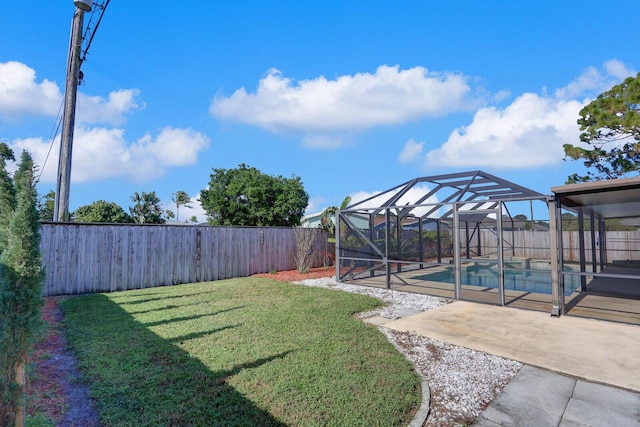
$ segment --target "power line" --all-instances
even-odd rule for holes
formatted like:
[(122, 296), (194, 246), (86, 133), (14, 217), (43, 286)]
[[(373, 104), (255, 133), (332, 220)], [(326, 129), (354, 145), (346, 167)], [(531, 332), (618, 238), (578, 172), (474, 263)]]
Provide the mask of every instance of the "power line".
[[(102, 3), (98, 3), (94, 4), (94, 7), (91, 12), (85, 31), (83, 35), (83, 43), (84, 45), (81, 52), (80, 62), (81, 64), (85, 61), (90, 47), (96, 32), (101, 22), (104, 13), (110, 1), (111, 0), (107, 0)], [(97, 22), (94, 27), (92, 27), (93, 19), (97, 12), (98, 14)]]
[(52, 149), (55, 141), (55, 137), (57, 136), (61, 126), (62, 122), (62, 114), (61, 114), (64, 104), (64, 99), (60, 105), (54, 126), (50, 134), (50, 142), (48, 151), (37, 178), (36, 181), (39, 182), (41, 176), (45, 168)]

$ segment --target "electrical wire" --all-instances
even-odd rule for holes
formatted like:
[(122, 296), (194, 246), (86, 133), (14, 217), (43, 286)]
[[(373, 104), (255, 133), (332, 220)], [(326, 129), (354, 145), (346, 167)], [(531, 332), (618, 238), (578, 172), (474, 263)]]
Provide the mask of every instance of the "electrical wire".
[[(93, 8), (82, 40), (86, 40), (86, 45), (81, 55), (80, 64), (82, 64), (86, 59), (89, 49), (94, 37), (97, 30), (100, 24), (105, 11), (110, 1), (111, 0), (107, 0), (102, 4), (96, 4), (94, 10)], [(98, 9), (101, 10), (96, 25), (92, 28), (92, 21), (95, 14)]]
[(56, 123), (55, 121), (52, 130), (53, 135), (50, 134), (51, 142), (50, 142), (48, 151), (44, 161), (40, 169), (40, 172), (36, 179), (36, 182), (39, 182), (46, 165), (51, 153), (55, 140), (56, 136), (57, 136), (61, 126), (62, 122), (62, 111), (64, 104), (64, 99), (61, 103), (56, 119)]

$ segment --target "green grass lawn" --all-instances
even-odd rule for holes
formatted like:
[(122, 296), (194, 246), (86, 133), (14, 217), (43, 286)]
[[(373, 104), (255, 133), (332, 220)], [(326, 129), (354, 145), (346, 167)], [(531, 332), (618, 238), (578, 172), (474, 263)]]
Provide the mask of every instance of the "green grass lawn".
[(198, 426), (400, 426), (407, 425), (421, 400), (420, 379), (409, 362), (395, 349), (377, 329), (354, 318), (352, 314), (378, 307), (382, 302), (366, 296), (284, 283), (262, 278), (241, 278), (213, 282), (75, 297), (63, 301), (64, 327), (71, 346), (78, 358), (81, 371), (90, 388), (104, 426)]

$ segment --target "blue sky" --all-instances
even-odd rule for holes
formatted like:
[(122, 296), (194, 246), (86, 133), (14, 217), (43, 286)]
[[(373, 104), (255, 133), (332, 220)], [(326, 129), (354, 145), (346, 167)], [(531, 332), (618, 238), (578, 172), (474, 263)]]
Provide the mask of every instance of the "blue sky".
[[(132, 192), (154, 191), (170, 209), (171, 194), (180, 189), (195, 198), (208, 183), (213, 168), (231, 169), (244, 162), (270, 175), (299, 176), (310, 198), (307, 214), (341, 203), (347, 194), (357, 198), (396, 186), (415, 177), (480, 169), (548, 195), (552, 186), (563, 184), (570, 173), (583, 171), (579, 162), (563, 162), (562, 143), (578, 143), (577, 112), (591, 99), (640, 70), (640, 45), (634, 31), (640, 11), (640, 3), (634, 0), (616, 1), (381, 1), (163, 2), (114, 0), (109, 3), (82, 68), (85, 83), (80, 87), (74, 144), (70, 209), (101, 199), (113, 201), (128, 209)], [(18, 151), (28, 149), (42, 168), (40, 194), (55, 188), (60, 136), (54, 138), (56, 119), (63, 97), (70, 25), (75, 8), (72, 0), (56, 0), (27, 5), (22, 0), (3, 0), (0, 4), (0, 139)], [(195, 213), (204, 221), (201, 209), (181, 213), (181, 220)]]

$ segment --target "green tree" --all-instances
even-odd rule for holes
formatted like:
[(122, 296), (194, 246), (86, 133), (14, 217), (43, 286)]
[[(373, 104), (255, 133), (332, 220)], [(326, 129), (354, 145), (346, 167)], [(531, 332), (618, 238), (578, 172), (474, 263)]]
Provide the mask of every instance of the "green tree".
[(593, 168), (595, 172), (589, 170), (586, 175), (581, 176), (576, 173), (568, 177), (567, 183), (586, 182), (607, 179), (617, 178), (640, 169), (640, 73), (635, 77), (629, 77), (620, 84), (601, 94), (580, 111), (578, 122), (581, 131), (580, 140), (594, 148), (590, 149), (564, 144), (565, 157), (574, 160), (582, 160), (584, 165), (588, 168)]
[(51, 189), (44, 197), (44, 201), (40, 202), (38, 206), (38, 209), (41, 221), (53, 221), (54, 217), (55, 199), (55, 192)]
[[(23, 151), (18, 169), (14, 175), (13, 188), (3, 186), (8, 183), (4, 160), (9, 158), (6, 150), (1, 150), (0, 174), (3, 178), (1, 194), (3, 212), (0, 220), (2, 239), (0, 245), (0, 425), (13, 425), (18, 420), (23, 424), (25, 414), (24, 407), (25, 403), (24, 390), (26, 379), (25, 367), (28, 361), (28, 353), (41, 328), (40, 312), (43, 301), (41, 295), (44, 272), (41, 266), (39, 219), (37, 204), (38, 199), (35, 184), (35, 169), (31, 156)], [(13, 206), (12, 211), (7, 211), (9, 206)]]
[[(320, 223), (319, 227), (327, 231), (329, 236), (327, 240), (331, 243), (335, 243), (335, 222), (334, 224), (335, 214), (339, 208), (335, 206), (330, 206), (324, 210), (321, 216)], [(348, 206), (351, 201), (351, 197), (347, 196), (343, 201), (339, 209), (344, 209)]]
[(135, 223), (144, 224), (162, 224), (167, 221), (162, 217), (164, 212), (160, 204), (160, 199), (156, 196), (155, 191), (148, 193), (143, 192), (141, 193), (135, 192), (131, 197), (131, 199), (135, 204), (129, 208), (131, 217)]
[(201, 203), (212, 225), (286, 226), (298, 226), (308, 202), (308, 196), (299, 177), (285, 178), (281, 176), (274, 177), (262, 173), (257, 169), (241, 163), (237, 169), (213, 169), (208, 188), (201, 191)]
[(172, 200), (175, 204), (176, 208), (176, 220), (179, 221), (179, 209), (181, 205), (187, 208), (192, 209), (191, 203), (192, 203), (191, 199), (187, 193), (183, 191), (178, 191), (172, 195)]
[(79, 222), (115, 223), (131, 223), (132, 221), (129, 215), (125, 212), (123, 208), (113, 202), (108, 202), (103, 200), (99, 200), (89, 205), (79, 207), (73, 214), (74, 221)]

